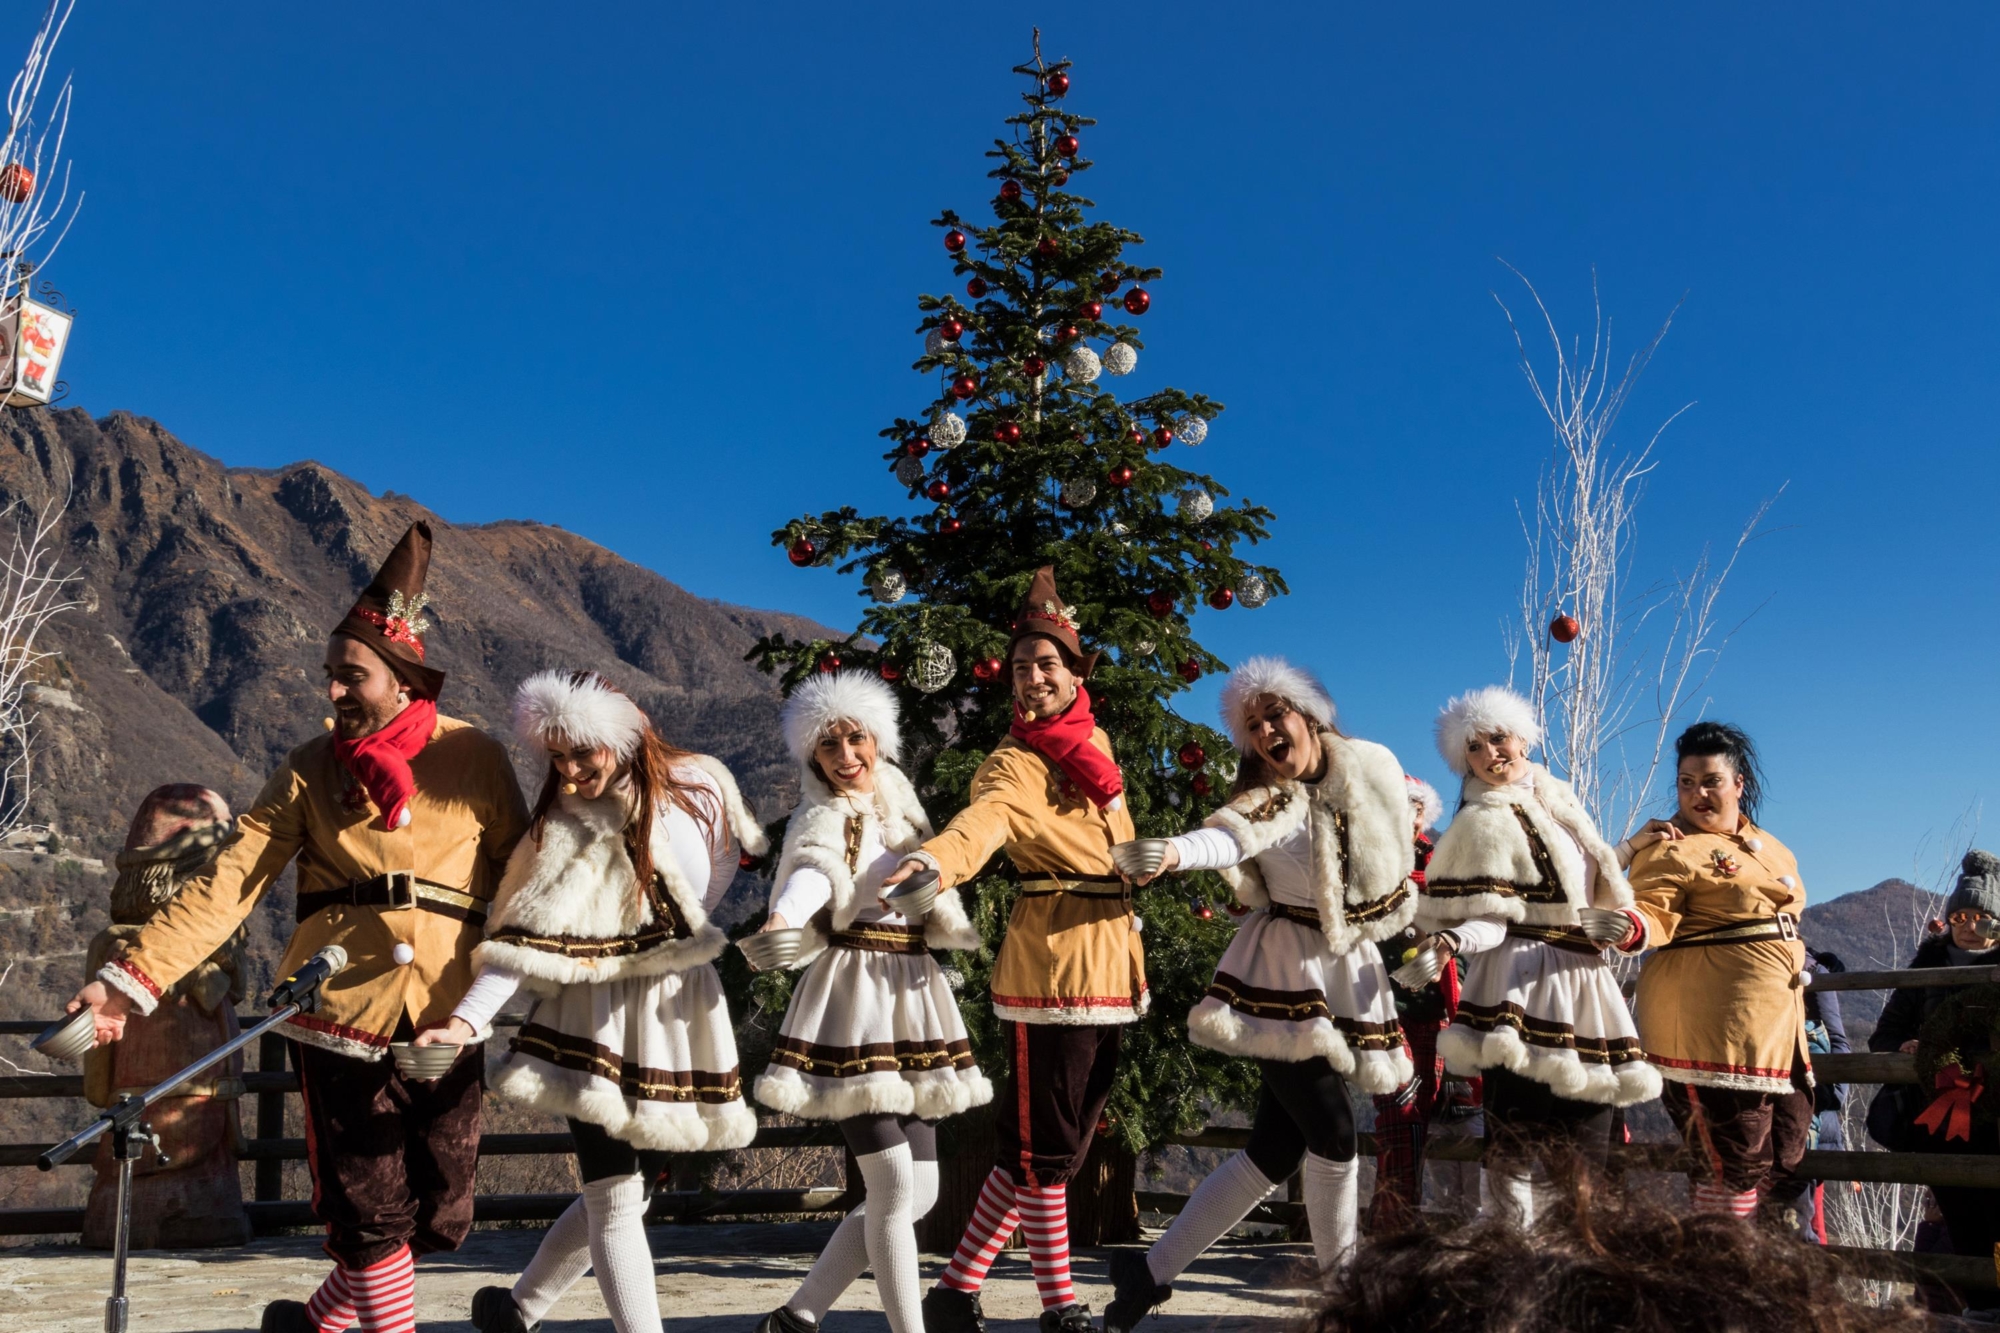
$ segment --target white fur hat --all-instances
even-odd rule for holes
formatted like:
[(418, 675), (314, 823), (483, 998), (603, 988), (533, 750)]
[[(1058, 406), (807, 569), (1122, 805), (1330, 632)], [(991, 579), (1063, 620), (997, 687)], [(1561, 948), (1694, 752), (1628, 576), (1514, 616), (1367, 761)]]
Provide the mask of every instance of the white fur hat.
[(547, 670), (528, 677), (517, 689), (513, 710), (515, 730), (523, 744), (537, 750), (557, 738), (579, 746), (608, 747), (621, 762), (632, 758), (649, 723), (634, 701), (595, 673)]
[(812, 758), (816, 745), (827, 727), (839, 722), (857, 723), (875, 739), (879, 755), (893, 763), (900, 759), (900, 709), (893, 692), (882, 682), (857, 670), (812, 675), (798, 685), (784, 704), (782, 719), (786, 746), (802, 766)]
[(1434, 787), (1422, 779), (1405, 774), (1406, 790), (1420, 828), (1428, 830), (1435, 827), (1443, 812), (1442, 800)]
[(1281, 698), (1323, 727), (1331, 727), (1335, 716), (1334, 705), (1323, 686), (1311, 673), (1276, 656), (1257, 656), (1244, 661), (1231, 672), (1222, 692), (1220, 710), (1225, 726), (1239, 752), (1249, 753), (1249, 731), (1244, 714), (1259, 696), (1273, 695)]
[(1435, 725), (1436, 744), (1440, 755), (1455, 774), (1465, 777), (1470, 769), (1466, 747), (1474, 737), (1503, 732), (1519, 737), (1531, 750), (1541, 742), (1543, 734), (1530, 703), (1512, 689), (1502, 686), (1487, 686), (1451, 699), (1438, 716)]

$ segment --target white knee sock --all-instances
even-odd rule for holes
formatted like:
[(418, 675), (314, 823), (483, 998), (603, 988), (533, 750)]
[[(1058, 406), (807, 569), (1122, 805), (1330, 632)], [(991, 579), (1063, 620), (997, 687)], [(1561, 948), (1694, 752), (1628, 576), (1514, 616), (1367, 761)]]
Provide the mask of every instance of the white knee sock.
[(869, 1261), (866, 1237), (866, 1216), (869, 1201), (865, 1200), (845, 1217), (786, 1307), (795, 1313), (808, 1316), (816, 1321), (823, 1319), (830, 1307), (867, 1268)]
[(1358, 1158), (1337, 1162), (1308, 1152), (1303, 1163), (1303, 1194), (1317, 1262), (1323, 1276), (1331, 1276), (1350, 1255), (1356, 1242), (1358, 1199)]
[(912, 1207), (913, 1220), (925, 1217), (935, 1205), (939, 1196), (940, 1184), (939, 1164), (936, 1160), (920, 1161), (913, 1162), (915, 1177), (915, 1195)]
[(589, 1254), (616, 1333), (659, 1333), (661, 1322), (654, 1268), (643, 1224), (646, 1206), (643, 1177), (637, 1174), (585, 1183), (582, 1193), (589, 1222)]
[(1535, 1220), (1534, 1194), (1530, 1167), (1521, 1163), (1502, 1163), (1481, 1168), (1481, 1216), (1499, 1219), (1520, 1230), (1531, 1230)]
[(916, 1237), (914, 1232), (916, 1191), (915, 1166), (906, 1143), (856, 1158), (867, 1189), (864, 1229), (868, 1254), (890, 1333), (924, 1333)]
[(1544, 1222), (1556, 1215), (1563, 1200), (1563, 1189), (1552, 1179), (1545, 1179), (1539, 1176), (1531, 1176), (1529, 1188), (1532, 1202), (1532, 1216), (1538, 1222)]
[(1146, 1262), (1156, 1284), (1170, 1285), (1200, 1254), (1235, 1226), (1276, 1187), (1243, 1152), (1236, 1152), (1204, 1179), (1166, 1232), (1148, 1251)]
[(543, 1319), (559, 1298), (589, 1271), (591, 1260), (588, 1222), (583, 1198), (579, 1196), (548, 1230), (534, 1256), (512, 1288), (512, 1297), (525, 1322), (531, 1325)]

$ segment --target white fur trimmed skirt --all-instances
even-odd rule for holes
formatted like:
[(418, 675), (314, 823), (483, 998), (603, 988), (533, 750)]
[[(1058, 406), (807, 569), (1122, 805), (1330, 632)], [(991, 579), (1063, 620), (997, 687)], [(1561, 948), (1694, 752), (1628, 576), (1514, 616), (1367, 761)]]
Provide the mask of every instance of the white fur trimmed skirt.
[(1658, 1097), (1661, 1085), (1658, 1071), (1644, 1059), (1634, 1021), (1612, 967), (1600, 953), (1509, 934), (1496, 948), (1462, 959), (1463, 982), (1456, 1018), (1439, 1036), (1438, 1047), (1450, 1072), (1466, 1078), (1496, 1066), (1549, 1086), (1557, 1095), (1573, 1100), (1623, 1107)]
[(1372, 1094), (1393, 1092), (1412, 1078), (1412, 1062), (1397, 1016), (1388, 977), (1375, 943), (1363, 941), (1344, 953), (1334, 953), (1320, 928), (1266, 911), (1255, 912), (1243, 922), (1218, 965), (1206, 995), (1188, 1015), (1189, 1037), (1197, 1044), (1235, 1056), (1293, 1062), (1321, 1056), (1359, 1089)]
[(910, 927), (857, 922), (850, 933), (835, 933), (831, 946), (805, 970), (795, 987), (769, 1067), (754, 1083), (755, 1099), (773, 1109), (808, 1118), (838, 1120), (865, 1114), (897, 1114), (937, 1120), (991, 1101), (992, 1085), (974, 1061), (966, 1027), (942, 971), (922, 946), (922, 935)]
[(606, 982), (563, 985), (554, 995), (539, 995), (490, 1084), (496, 1092), (546, 1111), (600, 1125), (614, 1137), (646, 1149), (685, 1152), (743, 1147), (755, 1137), (757, 1120), (743, 1098), (735, 1040), (719, 977), (711, 963), (688, 969)]

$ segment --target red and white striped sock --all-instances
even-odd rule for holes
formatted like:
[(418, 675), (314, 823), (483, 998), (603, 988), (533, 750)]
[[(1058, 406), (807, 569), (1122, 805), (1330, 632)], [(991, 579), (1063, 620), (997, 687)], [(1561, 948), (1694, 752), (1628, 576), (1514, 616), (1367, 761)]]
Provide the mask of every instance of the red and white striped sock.
[(1757, 1209), (1757, 1190), (1737, 1192), (1718, 1182), (1698, 1182), (1691, 1185), (1690, 1201), (1693, 1212), (1720, 1214), (1743, 1218), (1752, 1217)]
[(404, 1246), (388, 1257), (366, 1268), (348, 1272), (348, 1283), (362, 1333), (415, 1333), (414, 1300), (414, 1259), (408, 1247)]
[(997, 1254), (1021, 1223), (1021, 1217), (1016, 1208), (1016, 1190), (1011, 1178), (997, 1167), (991, 1172), (983, 1185), (970, 1222), (950, 1263), (940, 1278), (940, 1284), (958, 1291), (973, 1293), (979, 1291)]
[(317, 1333), (342, 1333), (356, 1322), (356, 1314), (345, 1269), (336, 1264), (307, 1304), (307, 1315)]
[(1018, 1192), (1018, 1206), (1037, 1288), (1044, 1310), (1059, 1308), (1075, 1303), (1076, 1299), (1072, 1288), (1067, 1213), (1066, 1186), (1021, 1186)]

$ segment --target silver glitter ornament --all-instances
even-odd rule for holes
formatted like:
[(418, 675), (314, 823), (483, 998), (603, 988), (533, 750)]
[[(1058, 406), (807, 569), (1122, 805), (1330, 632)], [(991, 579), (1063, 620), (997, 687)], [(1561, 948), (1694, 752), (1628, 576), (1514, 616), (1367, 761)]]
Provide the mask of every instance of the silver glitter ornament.
[(1180, 514), (1191, 521), (1198, 523), (1206, 521), (1212, 514), (1214, 509), (1213, 498), (1206, 492), (1197, 488), (1182, 493), (1180, 500)]
[(967, 430), (965, 421), (955, 413), (945, 411), (933, 421), (926, 435), (933, 447), (940, 449), (950, 449), (962, 443), (966, 437)]
[(869, 581), (868, 587), (875, 601), (885, 604), (891, 604), (901, 601), (907, 594), (907, 580), (901, 572), (891, 569), (877, 570)]
[(895, 463), (895, 474), (898, 480), (907, 487), (915, 487), (921, 484), (926, 474), (926, 467), (920, 459), (910, 456), (904, 456)]
[(1117, 342), (1108, 348), (1102, 357), (1103, 369), (1113, 376), (1122, 376), (1130, 373), (1135, 369), (1138, 358), (1137, 349), (1128, 344)]
[(1190, 446), (1198, 446), (1204, 442), (1208, 433), (1208, 423), (1206, 419), (1198, 415), (1191, 414), (1180, 422), (1176, 428), (1176, 438)]
[(1252, 571), (1243, 575), (1236, 585), (1235, 591), (1238, 603), (1247, 608), (1254, 609), (1264, 605), (1270, 600), (1271, 590), (1266, 580)]
[(1063, 483), (1060, 492), (1060, 500), (1066, 507), (1077, 508), (1089, 505), (1097, 495), (1098, 487), (1094, 480), (1087, 478), (1074, 478)]
[(1136, 655), (1143, 656), (1151, 656), (1156, 650), (1157, 646), (1153, 640), (1141, 640), (1135, 646)]
[(951, 650), (941, 643), (927, 640), (918, 643), (907, 678), (914, 687), (926, 694), (936, 693), (949, 685), (956, 672), (956, 660)]
[(932, 356), (939, 355), (947, 345), (941, 331), (935, 327), (926, 331), (924, 342), (925, 353)]
[(1089, 383), (1097, 380), (1103, 365), (1096, 352), (1089, 347), (1080, 345), (1069, 352), (1064, 361), (1064, 369), (1067, 377), (1080, 383)]

